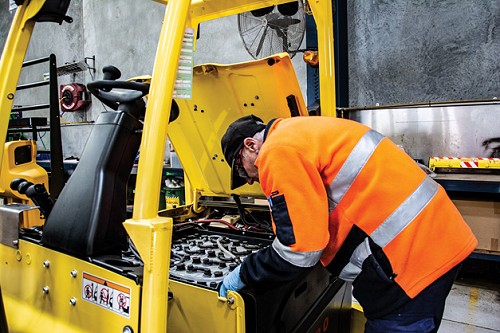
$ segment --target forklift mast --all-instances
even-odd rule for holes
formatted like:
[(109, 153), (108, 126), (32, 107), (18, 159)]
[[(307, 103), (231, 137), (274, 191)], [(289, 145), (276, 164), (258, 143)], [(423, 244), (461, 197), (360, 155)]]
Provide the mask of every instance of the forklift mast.
[[(163, 163), (171, 110), (175, 108), (173, 104), (174, 86), (182, 43), (186, 29), (192, 29), (196, 33), (200, 23), (214, 19), (290, 2), (290, 0), (155, 0), (165, 5), (165, 13), (157, 46), (156, 58), (148, 91), (148, 101), (143, 118), (129, 109), (123, 110), (125, 126), (129, 128), (128, 133), (114, 132), (117, 127), (103, 130), (101, 137), (114, 137), (118, 141), (123, 140), (123, 151), (137, 150), (140, 142), (141, 152), (138, 167), (132, 217), (116, 216), (112, 226), (105, 230), (64, 229), (65, 214), (62, 206), (74, 205), (74, 201), (66, 203), (62, 192), (47, 221), (54, 220), (43, 237), (47, 247), (42, 250), (40, 256), (52, 256), (53, 260), (70, 260), (71, 255), (80, 261), (106, 248), (100, 239), (91, 237), (83, 244), (73, 243), (74, 234), (89, 233), (99, 233), (108, 245), (119, 246), (126, 242), (121, 232), (115, 228), (124, 218), (124, 230), (137, 249), (144, 265), (141, 279), (140, 302), (134, 305), (140, 314), (140, 321), (134, 322), (140, 327), (139, 332), (167, 332), (169, 308), (169, 274), (170, 252), (172, 245), (173, 222), (171, 217), (158, 216), (158, 198), (160, 194)], [(34, 27), (37, 22), (52, 22), (60, 24), (73, 21), (66, 15), (71, 0), (15, 0), (18, 7), (2, 55), (0, 65), (0, 146), (4, 147), (10, 115), (23, 62)], [(317, 39), (319, 56), (320, 106), (321, 116), (335, 116), (336, 110), (332, 0), (303, 0), (307, 14), (312, 15), (317, 27)], [(35, 246), (29, 244), (23, 251), (20, 246), (7, 245), (3, 241), (0, 245), (0, 257), (26, 262), (28, 254), (32, 256)], [(22, 304), (22, 299), (6, 302), (16, 294), (3, 285), (6, 280), (17, 278), (11, 267), (4, 265), (1, 269), (3, 300), (7, 314), (6, 324), (9, 324), (9, 305)], [(71, 181), (63, 191), (75, 190), (74, 197), (79, 195), (77, 189), (85, 185), (86, 174), (82, 174)], [(134, 157), (117, 151), (125, 166), (116, 177), (122, 181), (128, 172)], [(237, 293), (229, 292), (235, 307), (244, 302)], [(105, 215), (98, 207), (77, 207)], [(98, 283), (99, 279), (84, 272), (86, 280)], [(102, 151), (102, 160), (114, 159), (114, 155), (108, 156)], [(193, 194), (193, 207), (198, 207), (198, 196)], [(112, 236), (117, 231), (121, 237), (113, 243)], [(84, 196), (99, 196), (89, 189)], [(72, 318), (77, 315), (71, 312), (61, 314)], [(80, 327), (74, 331), (86, 332), (86, 328)], [(34, 294), (37, 287), (26, 287)], [(43, 263), (46, 269), (50, 265), (47, 260)], [(14, 310), (21, 312), (27, 305)], [(134, 136), (138, 131), (142, 132), (141, 137)], [(127, 290), (118, 285), (115, 290)], [(105, 85), (97, 87), (105, 92)], [(5, 326), (4, 320), (0, 320), (0, 326)], [(0, 149), (1, 162), (4, 149)], [(108, 192), (108, 197), (112, 200), (113, 194)], [(109, 171), (104, 165), (103, 174)], [(107, 186), (102, 182), (95, 186)], [(136, 291), (132, 287), (129, 296)], [(54, 303), (55, 314), (59, 311)], [(56, 231), (53, 226), (61, 226)], [(79, 210), (75, 209), (74, 213), (79, 214)], [(73, 297), (69, 302), (74, 305)], [(50, 292), (44, 288), (43, 293)], [(135, 87), (129, 89), (144, 89)], [(94, 145), (99, 146), (97, 140)]]

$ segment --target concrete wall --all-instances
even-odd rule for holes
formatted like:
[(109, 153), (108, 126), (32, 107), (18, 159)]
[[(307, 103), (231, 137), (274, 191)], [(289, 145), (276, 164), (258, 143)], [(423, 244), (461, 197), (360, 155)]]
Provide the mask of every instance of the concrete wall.
[[(500, 1), (496, 0), (365, 0), (348, 0), (349, 102), (351, 107), (432, 101), (491, 98), (500, 95)], [(164, 12), (163, 5), (150, 1), (127, 0), (116, 1), (72, 0), (68, 15), (74, 18), (73, 24), (40, 23), (36, 26), (27, 57), (31, 59), (55, 53), (59, 64), (81, 60), (85, 57), (96, 57), (96, 74), (89, 71), (73, 75), (59, 77), (59, 83), (79, 82), (86, 83), (102, 76), (102, 67), (111, 64), (121, 69), (123, 78), (152, 73), (156, 47)], [(229, 63), (251, 60), (239, 36), (236, 17), (229, 17), (222, 20), (202, 24), (195, 57), (195, 64), (208, 62)], [(95, 120), (104, 107), (95, 98), (89, 111), (62, 114), (64, 156), (79, 156), (92, 125), (85, 125)], [(3, 46), (13, 14), (8, 12), (8, 0), (0, 0), (0, 46)], [(306, 97), (306, 69), (299, 54), (293, 60), (302, 91)], [(23, 104), (29, 98), (45, 99), (47, 92), (42, 90), (28, 97), (16, 96), (16, 104)], [(44, 71), (23, 73), (22, 80), (42, 77)], [(47, 145), (48, 135), (42, 144)]]
[(352, 0), (348, 2), (349, 88), (350, 107), (394, 104), (432, 101), (500, 98), (500, 0), (393, 0), (389, 1), (375, 0)]
[[(58, 65), (80, 61), (85, 57), (83, 39), (82, 0), (73, 1), (66, 15), (73, 17), (73, 23), (69, 24), (64, 21), (61, 26), (55, 23), (42, 22), (36, 25), (29, 45), (25, 60), (31, 60), (46, 57), (52, 53), (56, 55)], [(86, 126), (77, 126), (82, 132), (77, 134), (74, 130), (68, 131), (64, 126), (62, 130), (64, 157), (79, 156), (82, 147), (90, 131)], [(43, 86), (38, 88), (18, 91), (14, 101), (14, 105), (28, 105), (49, 103), (48, 86)], [(48, 72), (48, 62), (23, 69), (18, 84), (40, 81), (44, 80), (44, 74)], [(3, 48), (14, 13), (8, 11), (9, 5), (9, 0), (0, 0), (0, 41)], [(78, 112), (73, 114), (65, 114), (60, 117), (62, 125), (74, 123), (85, 123), (89, 121), (87, 114), (83, 112)], [(81, 72), (76, 74), (58, 77), (58, 84), (74, 82), (86, 82), (89, 73)], [(37, 142), (39, 150), (50, 149), (49, 132), (42, 132)], [(48, 109), (22, 113), (26, 117), (48, 117), (49, 113)]]

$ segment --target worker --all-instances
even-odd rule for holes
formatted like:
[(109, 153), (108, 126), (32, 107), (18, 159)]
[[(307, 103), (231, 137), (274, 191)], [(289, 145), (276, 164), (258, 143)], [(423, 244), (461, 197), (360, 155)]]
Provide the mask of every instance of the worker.
[(221, 141), (224, 156), (231, 169), (231, 190), (258, 181), (268, 201), (276, 236), (272, 245), (246, 257), (244, 261), (223, 279), (219, 292), (219, 297), (227, 297), (227, 290), (240, 291), (243, 287), (265, 289), (293, 280), (319, 262), (333, 274), (346, 282), (352, 282), (353, 295), (362, 307), (366, 319), (365, 332), (436, 332), (441, 322), (446, 298), (458, 273), (461, 262), (476, 248), (477, 240), (442, 187), (430, 177), (398, 146), (378, 132), (354, 121), (330, 117), (298, 117), (273, 119), (267, 124), (254, 115), (248, 115), (231, 123)]

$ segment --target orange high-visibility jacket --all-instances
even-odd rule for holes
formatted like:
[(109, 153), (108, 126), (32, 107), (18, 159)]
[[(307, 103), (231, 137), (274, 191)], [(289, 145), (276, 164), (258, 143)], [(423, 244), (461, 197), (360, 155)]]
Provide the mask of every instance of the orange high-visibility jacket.
[[(386, 137), (362, 124), (350, 120), (325, 117), (295, 117), (273, 120), (266, 129), (264, 141), (255, 164), (258, 169), (261, 186), (270, 204), (276, 236), (271, 248), (283, 259), (293, 265), (301, 267), (311, 267), (319, 261), (347, 281), (353, 281), (354, 294), (364, 308), (371, 299), (391, 295), (401, 295), (412, 298), (434, 281), (464, 260), (477, 247), (477, 240), (442, 187), (429, 177), (410, 156)], [(365, 295), (356, 295), (356, 282), (374, 284), (368, 288), (374, 294), (368, 296), (364, 304)], [(377, 291), (379, 281), (371, 281), (372, 277), (360, 277), (364, 274), (378, 276), (377, 269), (382, 269), (387, 279)], [(381, 267), (369, 268), (366, 259), (374, 256)], [(394, 287), (396, 292), (386, 290)]]

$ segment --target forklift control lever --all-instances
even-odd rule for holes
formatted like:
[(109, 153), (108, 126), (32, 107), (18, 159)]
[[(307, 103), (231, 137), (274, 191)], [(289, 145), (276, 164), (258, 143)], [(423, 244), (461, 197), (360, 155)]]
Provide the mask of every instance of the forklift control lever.
[(43, 184), (34, 184), (22, 178), (17, 178), (11, 181), (10, 186), (12, 190), (17, 191), (21, 194), (25, 194), (29, 198), (39, 207), (39, 209), (46, 219), (51, 212), (53, 205), (53, 203), (50, 198)]

